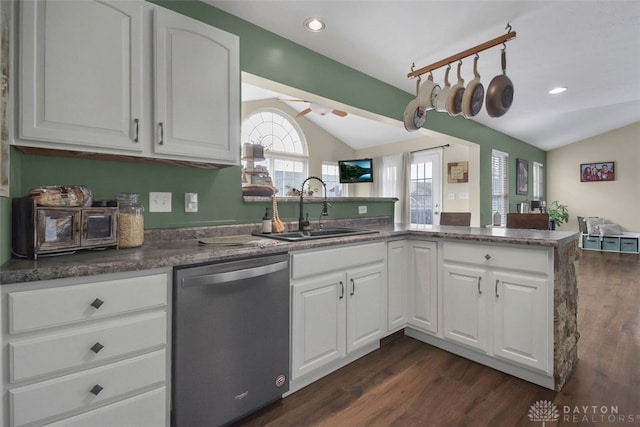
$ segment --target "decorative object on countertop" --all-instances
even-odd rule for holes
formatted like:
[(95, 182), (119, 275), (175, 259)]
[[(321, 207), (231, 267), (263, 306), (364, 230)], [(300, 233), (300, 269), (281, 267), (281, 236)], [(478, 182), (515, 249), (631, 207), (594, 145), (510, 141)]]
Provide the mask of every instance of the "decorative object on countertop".
[(272, 200), (273, 217), (272, 224), (272, 231), (276, 233), (280, 233), (284, 232), (286, 228), (284, 224), (279, 217), (277, 202), (275, 197), (273, 197)]
[(569, 218), (568, 208), (566, 204), (561, 204), (559, 201), (555, 200), (548, 206), (547, 211), (549, 215), (550, 221), (550, 229), (554, 231), (556, 227), (564, 223), (568, 222)]
[(262, 233), (271, 233), (272, 231), (272, 220), (270, 216), (269, 215), (269, 208), (265, 208), (265, 213), (263, 218), (262, 219)]
[(91, 189), (84, 185), (72, 185), (70, 186), (46, 186), (34, 188), (30, 190), (26, 197), (34, 199), (38, 206), (56, 207), (67, 206), (80, 206), (91, 207), (93, 200), (93, 194)]
[(496, 211), (493, 215), (493, 226), (500, 226), (501, 224), (501, 215), (499, 211)]
[(243, 196), (271, 196), (275, 194), (276, 190), (271, 179), (267, 165), (261, 163), (265, 161), (264, 153), (265, 147), (260, 143), (244, 143), (242, 151), (243, 168), (242, 171), (242, 186)]
[(12, 199), (12, 250), (15, 256), (36, 259), (40, 255), (46, 255), (72, 252), (79, 249), (117, 247), (118, 211), (117, 201), (95, 201), (91, 207), (77, 206), (39, 206), (36, 197), (25, 197)]
[(118, 244), (119, 248), (129, 248), (142, 246), (144, 242), (144, 208), (140, 201), (140, 194), (136, 193), (121, 192), (115, 194), (118, 201), (119, 209), (118, 232)]

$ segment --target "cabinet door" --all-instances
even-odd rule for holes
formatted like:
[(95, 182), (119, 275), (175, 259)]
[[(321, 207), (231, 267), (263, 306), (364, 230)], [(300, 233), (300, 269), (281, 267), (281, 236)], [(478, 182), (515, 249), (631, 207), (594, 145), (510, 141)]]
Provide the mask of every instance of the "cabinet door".
[(157, 7), (154, 11), (155, 75), (154, 139), (153, 150), (157, 153), (208, 161), (219, 161), (231, 164), (239, 164), (240, 98), (239, 37), (181, 15)]
[(405, 326), (408, 320), (408, 298), (409, 276), (407, 266), (408, 259), (407, 254), (408, 252), (406, 239), (398, 241), (393, 241), (388, 243), (387, 267), (388, 273), (388, 288), (387, 292), (388, 304), (388, 322), (387, 326), (389, 331), (393, 331), (401, 328)]
[(494, 323), (493, 327), (494, 333), (493, 344), (495, 356), (517, 362), (526, 366), (536, 368), (550, 374), (551, 368), (552, 322), (551, 298), (549, 294), (548, 278), (518, 273), (511, 273), (495, 271), (492, 278), (493, 287), (490, 291), (494, 298)]
[(136, 128), (142, 120), (142, 25), (143, 3), (135, 1), (49, 1), (21, 1), (20, 102), (20, 137), (27, 140), (48, 141), (34, 145), (44, 147), (78, 149), (108, 148), (136, 152), (142, 151), (141, 144), (136, 141)]
[(334, 274), (295, 283), (292, 287), (293, 299), (292, 320), (292, 369), (291, 378), (294, 380), (345, 356), (346, 352), (346, 287), (344, 274)]
[(365, 268), (349, 271), (347, 275), (347, 345), (347, 352), (351, 352), (379, 340), (386, 330), (386, 304), (385, 291), (386, 277), (384, 263), (380, 263)]
[(443, 308), (444, 337), (448, 339), (485, 352), (487, 348), (487, 332), (486, 285), (486, 270), (452, 263), (444, 265), (443, 297), (444, 301)]
[(410, 259), (409, 302), (409, 324), (427, 332), (438, 333), (437, 310), (438, 305), (437, 292), (437, 245), (435, 242), (421, 241), (412, 241), (409, 243)]

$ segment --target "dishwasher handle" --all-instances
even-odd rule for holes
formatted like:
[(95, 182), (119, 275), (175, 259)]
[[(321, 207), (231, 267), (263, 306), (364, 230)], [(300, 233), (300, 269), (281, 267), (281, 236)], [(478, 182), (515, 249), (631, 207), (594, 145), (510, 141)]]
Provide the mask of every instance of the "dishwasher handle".
[(206, 286), (226, 283), (236, 281), (259, 277), (283, 270), (288, 268), (288, 261), (281, 261), (281, 262), (227, 272), (202, 275), (187, 278), (181, 283), (183, 288), (199, 286)]

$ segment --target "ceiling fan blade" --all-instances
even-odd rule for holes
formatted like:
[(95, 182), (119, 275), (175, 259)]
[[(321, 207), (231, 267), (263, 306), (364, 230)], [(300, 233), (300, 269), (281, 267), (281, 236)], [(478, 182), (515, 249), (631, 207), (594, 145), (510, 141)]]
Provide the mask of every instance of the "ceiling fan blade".
[(334, 109), (332, 112), (333, 114), (342, 117), (344, 117), (348, 115), (348, 113), (344, 111)]
[(296, 115), (296, 117), (300, 117), (305, 115), (312, 111), (311, 108), (306, 108), (306, 109), (300, 112)]

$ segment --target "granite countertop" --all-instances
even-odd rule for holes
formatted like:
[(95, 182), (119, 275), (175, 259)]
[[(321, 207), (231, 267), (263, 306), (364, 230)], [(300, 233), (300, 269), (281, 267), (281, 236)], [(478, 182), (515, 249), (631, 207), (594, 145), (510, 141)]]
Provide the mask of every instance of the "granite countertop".
[(306, 241), (291, 243), (255, 236), (256, 243), (242, 246), (224, 247), (198, 244), (198, 238), (213, 236), (249, 235), (260, 227), (257, 223), (241, 226), (193, 228), (177, 230), (148, 230), (145, 234), (145, 244), (140, 248), (79, 251), (73, 254), (42, 257), (36, 260), (12, 259), (0, 267), (0, 284), (6, 284), (73, 277), (167, 267), (168, 268), (263, 255), (352, 243), (383, 240), (393, 238), (412, 236), (494, 243), (560, 247), (577, 240), (578, 233), (569, 232), (445, 226), (407, 226), (370, 222), (343, 221), (335, 226), (359, 227), (378, 231), (378, 233)]

